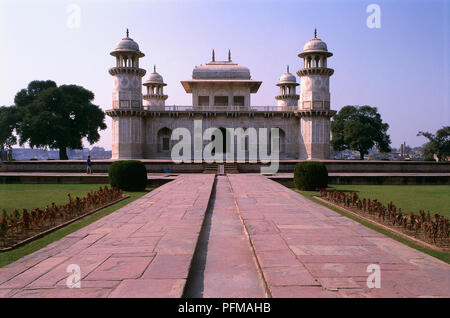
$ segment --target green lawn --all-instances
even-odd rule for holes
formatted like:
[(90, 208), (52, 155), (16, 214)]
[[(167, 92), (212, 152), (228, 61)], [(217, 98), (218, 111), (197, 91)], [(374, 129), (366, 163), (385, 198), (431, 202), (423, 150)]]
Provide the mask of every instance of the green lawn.
[(450, 185), (331, 185), (330, 187), (338, 190), (353, 191), (357, 191), (358, 196), (361, 198), (365, 198), (376, 199), (386, 205), (390, 201), (391, 201), (404, 212), (411, 213), (409, 212), (417, 213), (421, 210), (430, 211), (430, 213), (438, 213), (450, 217)]
[(91, 190), (96, 190), (100, 187), (104, 187), (104, 184), (0, 184), (0, 210), (4, 208), (8, 213), (12, 212), (16, 207), (20, 212), (24, 208), (31, 210), (35, 208), (39, 208), (43, 209), (46, 205), (50, 206), (53, 201), (58, 205), (67, 203), (68, 199), (67, 194), (70, 193), (73, 199), (77, 196), (82, 197), (86, 196)]
[[(16, 206), (21, 208), (42, 207), (52, 202), (58, 204), (65, 203), (67, 199), (67, 193), (71, 192), (72, 198), (76, 195), (80, 196), (84, 196), (91, 190), (95, 190), (104, 185), (94, 184), (69, 184), (65, 185), (59, 184), (37, 184), (33, 185), (27, 184), (0, 184), (0, 201), (1, 207), (10, 210)], [(7, 252), (0, 252), (0, 268), (42, 248), (83, 227), (88, 225), (143, 196), (153, 189), (149, 188), (142, 192), (124, 192), (124, 194), (130, 195), (130, 198), (126, 199), (115, 204), (83, 218), (63, 228), (14, 250)]]

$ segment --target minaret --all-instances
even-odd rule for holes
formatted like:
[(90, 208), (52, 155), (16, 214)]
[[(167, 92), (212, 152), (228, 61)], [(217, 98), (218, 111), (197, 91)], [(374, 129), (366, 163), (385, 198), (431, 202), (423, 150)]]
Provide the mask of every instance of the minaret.
[(116, 58), (116, 66), (109, 69), (109, 73), (113, 76), (114, 80), (112, 99), (112, 110), (107, 111), (107, 114), (112, 117), (112, 128), (113, 132), (112, 149), (112, 159), (121, 159), (142, 158), (143, 154), (144, 131), (142, 97), (142, 78), (146, 72), (144, 69), (139, 68), (139, 59), (145, 55), (139, 49), (138, 44), (129, 37), (129, 33), (127, 28), (126, 36), (117, 44), (115, 49), (110, 54)]
[(296, 107), (298, 106), (299, 94), (298, 96), (296, 92), (296, 88), (299, 84), (296, 81), (296, 77), (289, 72), (289, 66), (287, 66), (286, 72), (281, 76), (279, 81), (276, 85), (280, 87), (280, 93), (274, 97), (276, 98), (278, 105), (278, 109), (281, 110)]
[(149, 76), (143, 85), (146, 87), (146, 91), (143, 97), (144, 101), (144, 109), (160, 108), (164, 108), (165, 104), (165, 100), (169, 97), (165, 94), (164, 96), (163, 87), (167, 85), (163, 80), (162, 76), (156, 72), (156, 66), (154, 66), (154, 71)]
[(337, 112), (330, 109), (329, 77), (334, 73), (334, 70), (327, 67), (327, 58), (332, 56), (332, 52), (328, 52), (326, 43), (317, 38), (317, 32), (315, 29), (314, 34), (314, 38), (306, 43), (302, 51), (298, 56), (304, 60), (303, 68), (297, 71), (297, 75), (301, 78), (301, 87), (299, 113), (301, 121), (300, 159), (329, 159), (330, 155), (330, 118)]

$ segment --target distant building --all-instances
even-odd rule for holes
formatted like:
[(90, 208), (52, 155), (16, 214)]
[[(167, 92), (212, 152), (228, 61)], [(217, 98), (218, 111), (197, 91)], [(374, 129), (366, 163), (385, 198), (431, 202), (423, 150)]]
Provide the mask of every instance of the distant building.
[(403, 157), (406, 155), (406, 142), (402, 143), (404, 144), (401, 144), (400, 149), (400, 156)]

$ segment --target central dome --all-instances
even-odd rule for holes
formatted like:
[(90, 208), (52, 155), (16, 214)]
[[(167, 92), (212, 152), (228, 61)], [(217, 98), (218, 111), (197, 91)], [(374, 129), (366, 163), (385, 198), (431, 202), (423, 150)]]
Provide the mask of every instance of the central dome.
[(196, 66), (194, 70), (192, 75), (193, 79), (239, 79), (248, 80), (251, 78), (250, 71), (247, 67), (239, 65), (230, 61), (214, 61), (204, 65)]

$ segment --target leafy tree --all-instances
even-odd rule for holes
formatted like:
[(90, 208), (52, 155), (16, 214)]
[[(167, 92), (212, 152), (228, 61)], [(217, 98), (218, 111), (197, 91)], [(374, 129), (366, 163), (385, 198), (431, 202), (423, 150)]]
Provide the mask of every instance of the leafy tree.
[(56, 82), (49, 80), (46, 81), (33, 81), (28, 84), (27, 88), (19, 91), (16, 95), (14, 99), (14, 104), (20, 107), (24, 107), (28, 105), (34, 101), (39, 95), (43, 91), (49, 88), (57, 88)]
[(105, 114), (99, 107), (91, 103), (95, 95), (90, 91), (80, 86), (72, 85), (63, 85), (58, 87), (54, 81), (31, 81), (27, 88), (16, 93), (14, 110), (17, 115), (15, 125), (20, 145), (28, 142), (31, 147), (41, 147), (53, 149), (59, 149), (60, 160), (68, 160), (66, 148), (77, 149), (82, 149), (82, 138), (86, 138), (90, 144), (98, 141), (100, 137), (98, 130), (107, 129), (104, 122)]
[(389, 127), (388, 123), (383, 123), (380, 115), (376, 107), (364, 106), (355, 106), (347, 105), (340, 110), (334, 117), (331, 126), (332, 137), (331, 144), (334, 151), (342, 151), (347, 149), (359, 151), (361, 161), (366, 153), (367, 155), (369, 151), (375, 144), (379, 152), (390, 152), (390, 136), (386, 134)]
[(450, 126), (444, 126), (436, 132), (436, 135), (426, 132), (419, 131), (418, 136), (422, 136), (426, 137), (429, 141), (423, 148), (424, 158), (428, 159), (433, 158), (435, 154), (439, 161), (447, 161), (450, 154)]
[(10, 148), (17, 143), (17, 139), (13, 132), (15, 128), (16, 117), (15, 115), (14, 108), (10, 107), (2, 106), (0, 109), (0, 154), (4, 154), (5, 149)]

